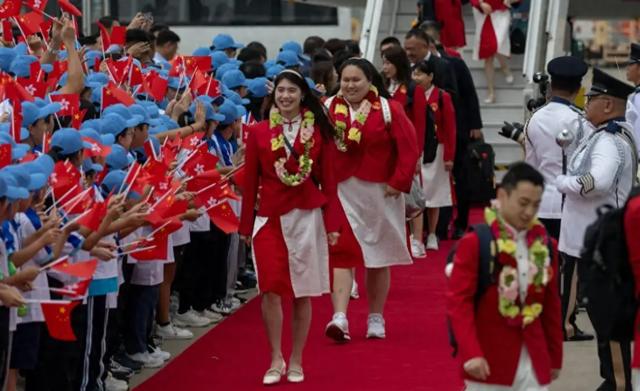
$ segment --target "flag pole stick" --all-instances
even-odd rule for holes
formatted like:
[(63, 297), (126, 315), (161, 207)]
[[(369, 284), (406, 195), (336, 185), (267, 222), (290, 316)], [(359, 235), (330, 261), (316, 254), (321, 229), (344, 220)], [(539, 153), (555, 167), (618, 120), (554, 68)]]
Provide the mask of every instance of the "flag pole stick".
[(70, 257), (66, 256), (63, 256), (46, 265), (40, 267), (40, 272), (44, 271), (65, 261)]

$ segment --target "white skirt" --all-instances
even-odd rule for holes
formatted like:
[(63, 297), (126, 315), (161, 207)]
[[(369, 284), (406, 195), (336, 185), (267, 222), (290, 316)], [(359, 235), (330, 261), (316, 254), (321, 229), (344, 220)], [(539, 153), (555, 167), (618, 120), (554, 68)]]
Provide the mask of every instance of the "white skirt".
[(397, 265), (408, 265), (413, 263), (408, 250), (407, 237), (405, 222), (405, 205), (404, 194), (397, 198), (383, 196), (386, 184), (369, 182), (353, 177), (338, 184), (338, 194), (345, 213), (356, 239), (362, 250), (365, 266), (369, 268), (379, 268)]
[[(279, 217), (281, 225), (283, 238), (287, 248), (290, 281), (295, 298), (317, 296), (330, 292), (329, 263), (329, 253), (326, 232), (321, 209), (317, 208), (311, 210), (295, 209)], [(263, 216), (256, 216), (252, 237), (256, 237), (261, 228), (267, 223), (268, 218)], [(253, 245), (252, 247), (254, 266), (259, 281), (258, 267), (255, 263), (256, 258)]]
[(445, 170), (443, 157), (444, 147), (442, 144), (438, 144), (435, 160), (432, 163), (422, 164), (422, 184), (427, 208), (436, 208), (450, 206), (453, 204), (452, 199), (452, 191), (451, 186), (450, 173)]
[[(497, 44), (497, 53), (507, 57), (511, 56), (510, 37), (511, 14), (509, 10), (503, 10), (490, 13), (493, 27), (495, 32)], [(479, 60), (479, 52), (482, 28), (486, 17), (482, 12), (472, 7), (475, 24), (475, 29), (473, 53), (473, 60)]]

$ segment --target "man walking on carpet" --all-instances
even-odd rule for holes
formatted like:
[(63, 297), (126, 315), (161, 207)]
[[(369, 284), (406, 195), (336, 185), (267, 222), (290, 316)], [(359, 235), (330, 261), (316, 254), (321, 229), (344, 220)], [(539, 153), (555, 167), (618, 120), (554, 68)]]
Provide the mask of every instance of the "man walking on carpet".
[(447, 310), (453, 333), (456, 338), (467, 391), (547, 391), (549, 383), (558, 377), (562, 362), (562, 344), (563, 340), (560, 301), (556, 277), (558, 262), (556, 241), (549, 237), (545, 228), (535, 217), (539, 208), (544, 188), (544, 177), (527, 163), (516, 163), (507, 172), (497, 193), (499, 204), (498, 208), (485, 210), (485, 224), (474, 226), (474, 230), (463, 237), (460, 241), (452, 264), (447, 266), (447, 273), (450, 277), (447, 295)]

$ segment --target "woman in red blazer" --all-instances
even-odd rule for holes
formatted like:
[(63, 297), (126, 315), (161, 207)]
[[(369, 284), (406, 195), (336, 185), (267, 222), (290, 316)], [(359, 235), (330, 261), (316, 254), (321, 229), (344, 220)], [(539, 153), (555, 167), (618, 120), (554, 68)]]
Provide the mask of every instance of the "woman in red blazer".
[[(252, 241), (259, 290), (262, 294), (262, 312), (272, 353), (271, 364), (263, 379), (265, 385), (278, 383), (286, 371), (289, 382), (302, 382), (304, 378), (302, 367), (302, 354), (311, 321), (311, 296), (319, 296), (330, 291), (328, 244), (335, 244), (338, 237), (338, 203), (332, 169), (331, 146), (334, 129), (325, 114), (322, 105), (313, 94), (302, 76), (294, 70), (285, 70), (276, 77), (269, 105), (269, 119), (261, 121), (249, 130), (246, 151), (246, 170), (239, 232), (247, 242)], [(293, 344), (287, 373), (281, 349), (282, 317), (281, 303), (283, 298), (293, 299)]]
[(363, 59), (353, 58), (346, 61), (340, 69), (340, 92), (325, 103), (336, 128), (335, 146), (338, 150), (335, 159), (336, 177), (338, 184), (338, 194), (343, 212), (339, 244), (330, 248), (333, 273), (333, 297), (334, 315), (326, 329), (326, 335), (337, 341), (350, 340), (346, 315), (353, 279), (352, 267), (364, 265), (366, 269), (366, 281), (369, 305), (367, 338), (384, 338), (386, 334), (382, 315), (390, 283), (389, 265), (411, 264), (412, 260), (407, 247), (405, 224), (405, 209), (403, 192), (409, 192), (418, 156), (415, 131), (402, 106), (396, 102), (379, 96), (378, 91), (372, 84), (377, 72), (371, 63)]
[(454, 48), (463, 48), (466, 44), (464, 20), (462, 14), (462, 0), (435, 0), (435, 7), (436, 19), (441, 25), (441, 41), (444, 46)]
[(382, 75), (385, 86), (392, 98), (408, 111), (410, 103), (409, 94), (411, 79), (411, 66), (408, 58), (403, 48), (397, 45), (393, 45), (382, 52)]
[[(437, 87), (434, 78), (435, 66), (433, 61), (430, 59), (414, 65), (413, 78), (417, 85), (416, 90), (420, 92), (416, 94), (412, 109), (414, 124), (420, 131), (422, 143), (421, 147), (426, 148), (430, 141), (425, 139), (425, 130), (427, 126), (434, 126), (437, 143), (434, 161), (426, 161), (426, 155), (422, 162), (422, 174), (423, 188), (425, 193), (428, 222), (427, 250), (438, 250), (438, 241), (435, 233), (439, 216), (439, 208), (453, 205), (453, 196), (451, 175), (455, 153), (456, 141), (456, 122), (455, 111), (450, 95), (445, 91)], [(436, 124), (428, 124), (427, 109), (432, 113)], [(418, 232), (414, 231), (414, 238), (422, 240), (422, 229)]]
[(480, 249), (479, 238), (475, 231), (467, 234), (460, 241), (452, 264), (446, 267), (450, 277), (447, 294), (447, 312), (457, 344), (461, 367), (469, 391), (502, 389), (505, 385), (510, 390), (547, 390), (547, 385), (558, 377), (562, 363), (562, 351), (563, 337), (557, 277), (558, 259), (557, 244), (553, 240), (549, 250), (549, 237), (543, 225), (535, 218), (543, 192), (544, 180), (541, 174), (526, 163), (517, 163), (506, 174), (498, 191), (499, 208), (485, 211), (485, 217), (497, 248), (490, 271), (492, 278), (483, 292), (478, 292)]

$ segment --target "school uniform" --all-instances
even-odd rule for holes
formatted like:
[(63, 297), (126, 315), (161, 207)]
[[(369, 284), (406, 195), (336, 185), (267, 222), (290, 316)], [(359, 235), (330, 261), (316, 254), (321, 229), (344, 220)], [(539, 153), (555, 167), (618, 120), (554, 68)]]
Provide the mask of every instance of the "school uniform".
[[(511, 55), (510, 36), (511, 13), (509, 9), (502, 0), (475, 0), (471, 0), (472, 9), (475, 22), (475, 30), (473, 52), (473, 59), (478, 60), (485, 59), (497, 54), (509, 57)], [(491, 14), (486, 15), (481, 11), (480, 4), (482, 1), (488, 4), (493, 8)], [(485, 50), (481, 48), (490, 48)]]
[[(419, 154), (416, 145), (416, 131), (399, 103), (381, 98), (380, 107), (373, 106), (363, 127), (360, 143), (345, 152), (336, 151), (334, 160), (335, 174), (338, 185), (338, 195), (343, 212), (341, 222), (340, 239), (337, 245), (330, 247), (331, 267), (350, 268), (363, 264), (368, 268), (379, 268), (396, 265), (412, 264), (406, 240), (404, 195), (397, 198), (384, 197), (384, 189), (388, 185), (403, 192), (409, 192)], [(347, 130), (355, 118), (355, 111), (348, 106)], [(332, 117), (335, 99), (331, 98), (325, 103), (329, 109), (329, 113)], [(384, 105), (388, 105), (390, 120), (385, 120)]]

